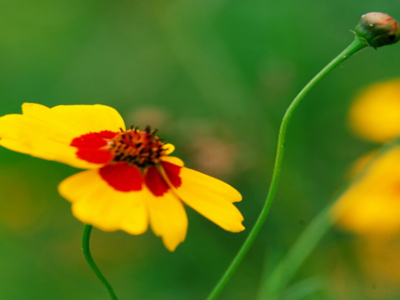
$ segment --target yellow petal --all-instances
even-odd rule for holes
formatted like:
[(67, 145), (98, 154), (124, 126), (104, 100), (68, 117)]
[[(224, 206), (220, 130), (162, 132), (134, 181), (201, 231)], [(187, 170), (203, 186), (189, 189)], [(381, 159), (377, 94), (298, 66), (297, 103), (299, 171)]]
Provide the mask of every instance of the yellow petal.
[(181, 200), (201, 214), (224, 229), (233, 232), (238, 232), (245, 229), (242, 224), (243, 218), (240, 212), (232, 203), (232, 202), (241, 200), (241, 195), (232, 187), (221, 181), (193, 170), (186, 168), (182, 168), (180, 174), (182, 181), (182, 183), (180, 187), (175, 190)]
[(37, 138), (34, 144), (27, 141), (23, 142), (9, 139), (0, 139), (0, 145), (8, 149), (18, 152), (31, 155), (43, 159), (61, 162), (77, 168), (85, 169), (98, 168), (99, 165), (90, 163), (83, 160), (77, 158), (75, 154), (76, 152), (76, 148), (63, 144), (50, 141), (46, 139), (41, 139)]
[(62, 196), (72, 203), (72, 207), (73, 215), (82, 222), (88, 224), (92, 225), (104, 231), (114, 231), (120, 229), (132, 234), (141, 234), (147, 230), (148, 222), (148, 213), (146, 204), (144, 201), (143, 191), (137, 192), (121, 192), (117, 191), (108, 185), (100, 176), (97, 170), (89, 170), (75, 174), (61, 182), (59, 186), (59, 191)]
[(123, 120), (119, 113), (115, 109), (108, 106), (102, 105), (61, 105), (46, 109), (46, 107), (41, 105), (29, 103), (25, 103), (22, 108), (24, 116), (29, 116), (53, 127), (55, 127), (61, 132), (69, 132), (72, 138), (91, 132), (97, 132), (105, 130), (115, 131), (119, 131), (121, 127), (125, 131), (125, 125)]
[(362, 235), (379, 236), (386, 236), (397, 235), (400, 231), (400, 188), (400, 170), (398, 167), (400, 164), (400, 147), (396, 147), (384, 153), (379, 157), (373, 161), (371, 165), (361, 174), (362, 177), (349, 187), (335, 204), (332, 210), (332, 217), (337, 221), (337, 225), (346, 229)]
[(104, 130), (119, 131), (119, 127), (124, 128), (123, 120), (115, 110), (109, 107), (101, 105), (85, 105), (57, 106), (53, 108), (48, 108), (42, 105), (26, 103), (23, 106), (23, 115), (14, 114), (4, 116), (0, 118), (0, 145), (15, 151), (27, 154), (44, 159), (53, 160), (68, 164), (80, 168), (95, 168), (99, 165), (89, 163), (76, 157), (75, 153), (77, 149), (69, 145), (73, 139), (89, 132), (96, 132)]
[(357, 96), (350, 110), (350, 124), (356, 133), (365, 139), (377, 142), (384, 142), (400, 135), (400, 79), (397, 79), (388, 81), (377, 83), (367, 88)]
[[(190, 186), (192, 186), (192, 189), (198, 190), (202, 190), (206, 193), (217, 196), (226, 200), (230, 202), (238, 202), (242, 200), (242, 196), (238, 191), (228, 184), (220, 180), (197, 171), (187, 168), (182, 168), (181, 172), (181, 176), (184, 176)], [(175, 164), (177, 163), (171, 162)]]
[(354, 191), (345, 196), (342, 200), (340, 204), (335, 207), (335, 214), (339, 215), (338, 220), (338, 226), (358, 234), (361, 235), (373, 237), (396, 237), (400, 231), (400, 224), (399, 220), (400, 208), (400, 203), (394, 201), (388, 197), (372, 193), (373, 194), (365, 194), (362, 196), (354, 197)]
[(172, 153), (175, 149), (175, 146), (169, 143), (168, 143), (164, 145), (163, 148), (164, 149), (166, 150), (166, 154), (168, 155)]
[(164, 157), (159, 158), (163, 161), (169, 162), (175, 165), (180, 166), (184, 166), (184, 164), (182, 160), (176, 157), (166, 156), (162, 156)]
[(187, 216), (185, 210), (181, 201), (174, 196), (171, 192), (167, 192), (163, 196), (159, 197), (154, 196), (151, 192), (146, 189), (145, 191), (146, 197), (146, 202), (148, 203), (150, 216), (150, 222), (153, 232), (158, 236), (162, 237), (165, 246), (169, 251), (174, 251), (179, 244), (185, 240), (188, 224)]

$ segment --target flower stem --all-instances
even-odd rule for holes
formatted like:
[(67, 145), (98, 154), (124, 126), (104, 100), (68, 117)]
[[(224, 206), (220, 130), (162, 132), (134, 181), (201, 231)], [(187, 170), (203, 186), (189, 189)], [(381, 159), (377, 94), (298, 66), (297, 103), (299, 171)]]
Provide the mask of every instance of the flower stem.
[(85, 224), (83, 229), (82, 238), (82, 248), (84, 256), (87, 262), (92, 270), (107, 290), (112, 300), (118, 300), (118, 299), (111, 285), (104, 276), (99, 269), (93, 259), (90, 250), (90, 237), (93, 226)]
[[(331, 227), (334, 221), (330, 215), (332, 204), (330, 204), (319, 213), (309, 225), (289, 251), (274, 270), (265, 283), (260, 292), (260, 294), (257, 299), (262, 300), (266, 299), (271, 300), (278, 300), (279, 294), (305, 260), (321, 239), (328, 231)], [(336, 200), (342, 195), (340, 194), (335, 200)]]
[(262, 300), (275, 300), (279, 298), (279, 295), (282, 290), (295, 274), (299, 268), (304, 262), (315, 247), (336, 221), (335, 217), (338, 217), (331, 214), (331, 210), (347, 190), (355, 183), (367, 174), (371, 166), (375, 164), (377, 160), (388, 151), (399, 145), (400, 139), (395, 139), (382, 147), (378, 152), (364, 167), (340, 192), (336, 194), (333, 200), (317, 215), (303, 232), (287, 253), (267, 278), (261, 288), (257, 299)]
[(276, 191), (282, 166), (282, 162), (284, 154), (284, 149), (287, 127), (291, 117), (295, 109), (308, 92), (326, 75), (342, 62), (356, 52), (357, 52), (368, 45), (363, 40), (356, 36), (355, 40), (342, 52), (324, 68), (306, 85), (294, 99), (288, 108), (282, 120), (278, 137), (278, 141), (274, 168), (268, 194), (264, 205), (256, 222), (244, 243), (227, 269), (217, 284), (208, 297), (207, 300), (211, 300), (215, 299), (233, 274), (247, 252), (258, 234), (271, 208)]

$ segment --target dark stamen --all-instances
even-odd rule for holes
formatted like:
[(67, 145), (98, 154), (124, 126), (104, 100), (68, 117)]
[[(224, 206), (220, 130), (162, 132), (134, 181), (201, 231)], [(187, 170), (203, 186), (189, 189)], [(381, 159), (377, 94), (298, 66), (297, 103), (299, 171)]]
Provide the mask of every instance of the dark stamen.
[(151, 126), (147, 126), (144, 131), (140, 131), (137, 126), (130, 126), (130, 130), (124, 132), (121, 127), (121, 133), (116, 135), (111, 146), (110, 151), (115, 155), (113, 161), (116, 162), (124, 161), (130, 164), (134, 164), (140, 167), (145, 167), (145, 166), (158, 164), (160, 157), (166, 155), (166, 149), (164, 149), (165, 143), (160, 140), (155, 134), (158, 130), (156, 129), (153, 130)]

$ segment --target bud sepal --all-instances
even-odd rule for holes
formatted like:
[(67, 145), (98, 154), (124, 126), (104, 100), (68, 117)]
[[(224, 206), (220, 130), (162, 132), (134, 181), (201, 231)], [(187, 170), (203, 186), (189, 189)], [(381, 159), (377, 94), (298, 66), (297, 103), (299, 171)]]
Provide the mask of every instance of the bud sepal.
[(395, 19), (388, 15), (380, 12), (372, 12), (363, 15), (360, 22), (355, 29), (355, 34), (365, 42), (366, 44), (375, 48), (396, 43), (400, 38), (400, 25)]

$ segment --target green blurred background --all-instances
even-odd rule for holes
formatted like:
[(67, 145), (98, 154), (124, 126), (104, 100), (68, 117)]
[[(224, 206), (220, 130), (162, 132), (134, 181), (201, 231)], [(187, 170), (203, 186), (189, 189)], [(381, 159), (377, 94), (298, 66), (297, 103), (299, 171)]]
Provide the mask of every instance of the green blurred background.
[[(188, 166), (229, 182), (243, 194), (244, 200), (237, 205), (244, 215), (247, 230), (253, 225), (265, 198), (272, 170), (279, 124), (284, 111), (297, 92), (329, 61), (354, 39), (351, 32), (364, 12), (382, 11), (400, 18), (400, 1), (344, 1), (192, 0), (139, 1), (71, 0), (0, 0), (0, 115), (19, 113), (22, 102), (33, 102), (51, 106), (62, 104), (106, 104), (118, 109), (128, 124), (159, 127), (161, 137), (177, 146), (176, 153)], [(326, 78), (309, 94), (296, 113), (289, 128), (285, 161), (278, 195), (271, 214), (253, 247), (219, 298), (227, 300), (256, 299), (262, 274), (274, 266), (306, 226), (346, 181), (346, 174), (352, 161), (375, 146), (358, 139), (348, 130), (347, 115), (352, 98), (363, 87), (371, 83), (400, 76), (399, 45), (377, 49), (367, 49), (347, 61)], [(0, 300), (40, 299), (44, 300), (109, 299), (105, 291), (84, 261), (80, 248), (82, 224), (70, 214), (70, 204), (58, 195), (57, 184), (76, 170), (71, 167), (0, 149)], [(226, 232), (188, 208), (190, 226), (186, 240), (174, 253), (168, 252), (150, 230), (144, 235), (134, 237), (123, 232), (107, 233), (95, 229), (92, 238), (93, 256), (122, 299), (157, 300), (204, 300), (250, 231), (234, 234)], [(291, 284), (313, 278), (311, 285), (317, 292), (303, 298), (285, 298), (285, 300), (308, 299), (399, 299), (398, 282), (375, 282), (366, 278), (357, 239), (349, 234), (333, 230), (318, 246)]]

